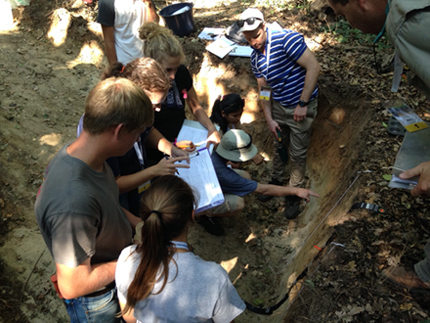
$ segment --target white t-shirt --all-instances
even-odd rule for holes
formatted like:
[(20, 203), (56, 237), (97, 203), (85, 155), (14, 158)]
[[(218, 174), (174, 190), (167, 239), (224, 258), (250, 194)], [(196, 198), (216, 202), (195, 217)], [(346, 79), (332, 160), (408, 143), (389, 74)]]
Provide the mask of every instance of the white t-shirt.
[[(205, 322), (228, 323), (242, 313), (246, 307), (230, 280), (226, 271), (219, 265), (213, 262), (204, 261), (199, 257), (190, 252), (176, 253), (174, 257), (177, 267), (172, 260), (169, 267), (169, 280), (162, 292), (156, 295), (150, 294), (145, 300), (139, 301), (134, 309), (134, 317), (140, 322), (169, 322), (173, 323), (184, 322), (188, 323), (197, 322)], [(118, 260), (115, 278), (118, 291), (118, 297), (121, 303), (126, 303), (127, 291), (133, 279), (141, 258), (135, 251), (136, 245), (124, 248)], [(162, 285), (161, 281), (155, 284), (153, 292), (157, 292)]]
[(143, 57), (143, 42), (139, 37), (138, 29), (143, 23), (148, 21), (147, 13), (145, 4), (140, 0), (99, 0), (99, 13), (97, 21), (102, 24), (107, 26), (114, 27), (114, 32), (115, 48), (118, 61), (125, 65), (134, 60), (135, 59)]

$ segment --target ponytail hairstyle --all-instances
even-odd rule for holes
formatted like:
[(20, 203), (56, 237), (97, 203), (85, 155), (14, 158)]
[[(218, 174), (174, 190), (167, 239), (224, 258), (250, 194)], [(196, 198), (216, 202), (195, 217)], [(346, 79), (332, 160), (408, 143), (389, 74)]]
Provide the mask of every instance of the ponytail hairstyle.
[[(146, 298), (149, 296), (156, 282), (163, 280), (162, 286), (156, 294), (161, 293), (168, 281), (169, 271), (169, 263), (176, 249), (171, 240), (179, 236), (187, 227), (192, 221), (192, 215), (196, 202), (192, 189), (187, 183), (177, 176), (171, 175), (159, 177), (152, 185), (142, 197), (142, 204), (141, 217), (144, 222), (141, 233), (142, 237), (141, 242), (136, 248), (136, 252), (141, 255), (141, 260), (136, 272), (133, 280), (129, 287), (127, 294), (127, 302), (122, 314), (125, 314), (135, 307), (137, 302)], [(161, 273), (158, 278), (157, 276), (161, 265)]]
[(102, 80), (112, 77), (122, 77), (128, 79), (136, 84), (146, 92), (155, 93), (166, 93), (171, 86), (171, 81), (165, 69), (157, 62), (153, 59), (148, 57), (144, 57), (133, 60), (125, 66), (119, 62), (114, 63), (113, 65), (102, 74)]
[(215, 101), (212, 109), (212, 113), (209, 119), (214, 123), (218, 124), (223, 133), (227, 132), (228, 125), (228, 121), (222, 116), (222, 111), (226, 115), (236, 112), (244, 108), (244, 100), (237, 94), (233, 93), (231, 94), (223, 95), (218, 97)]
[(142, 25), (139, 29), (139, 37), (144, 41), (143, 48), (143, 52), (145, 57), (150, 57), (156, 60), (160, 63), (161, 62), (168, 57), (179, 57), (181, 62), (185, 62), (185, 57), (182, 46), (177, 38), (171, 30), (158, 24), (154, 22), (147, 22)]

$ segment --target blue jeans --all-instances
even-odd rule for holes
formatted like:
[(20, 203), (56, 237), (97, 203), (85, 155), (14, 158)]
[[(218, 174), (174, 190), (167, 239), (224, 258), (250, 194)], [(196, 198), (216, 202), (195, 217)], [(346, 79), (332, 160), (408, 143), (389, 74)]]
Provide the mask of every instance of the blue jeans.
[(121, 318), (116, 317), (120, 311), (120, 308), (116, 291), (116, 287), (108, 292), (102, 295), (94, 297), (80, 297), (68, 300), (64, 300), (68, 314), (70, 317), (72, 323), (114, 323), (121, 322)]

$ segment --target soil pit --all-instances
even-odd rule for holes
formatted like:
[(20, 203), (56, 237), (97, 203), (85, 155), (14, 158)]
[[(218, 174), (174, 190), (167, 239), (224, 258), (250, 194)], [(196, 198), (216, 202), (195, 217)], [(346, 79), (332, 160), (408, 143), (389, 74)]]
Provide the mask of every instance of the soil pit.
[[(275, 198), (266, 203), (261, 203), (255, 195), (247, 195), (243, 213), (230, 218), (223, 218), (223, 224), (226, 230), (226, 237), (212, 237), (196, 225), (191, 233), (190, 240), (196, 253), (205, 259), (220, 262), (228, 272), (242, 298), (253, 305), (264, 307), (276, 304), (282, 297), (319, 251), (315, 246), (322, 248), (333, 232), (332, 227), (338, 223), (350, 208), (356, 187), (352, 187), (344, 197), (343, 195), (357, 175), (356, 157), (360, 150), (360, 132), (369, 118), (369, 114), (357, 100), (348, 101), (333, 107), (321, 96), (319, 104), (319, 111), (314, 123), (311, 145), (308, 155), (308, 178), (307, 187), (321, 195), (319, 199), (312, 199), (303, 212), (296, 220), (288, 221), (283, 215), (284, 207), (283, 198)], [(242, 125), (243, 129), (251, 133), (258, 148), (270, 161), (264, 166), (249, 164), (245, 166), (252, 178), (266, 183), (270, 178), (272, 151), (272, 137), (268, 132), (264, 117), (260, 112), (255, 113), (254, 103), (248, 110), (248, 100), (244, 115), (254, 116), (255, 120)], [(281, 322), (289, 303), (287, 302), (271, 316), (258, 315), (248, 311), (237, 319), (238, 322)], [(234, 80), (241, 79), (236, 75)]]

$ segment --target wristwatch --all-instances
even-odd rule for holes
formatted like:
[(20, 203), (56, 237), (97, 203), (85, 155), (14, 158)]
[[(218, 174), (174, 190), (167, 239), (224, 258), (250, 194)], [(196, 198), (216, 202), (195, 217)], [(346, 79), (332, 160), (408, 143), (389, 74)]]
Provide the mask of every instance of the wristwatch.
[(305, 107), (309, 104), (309, 100), (308, 102), (301, 100), (300, 100), (298, 104), (299, 104), (300, 107)]

